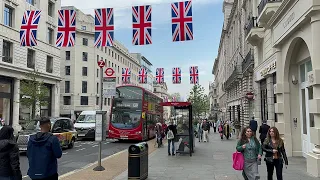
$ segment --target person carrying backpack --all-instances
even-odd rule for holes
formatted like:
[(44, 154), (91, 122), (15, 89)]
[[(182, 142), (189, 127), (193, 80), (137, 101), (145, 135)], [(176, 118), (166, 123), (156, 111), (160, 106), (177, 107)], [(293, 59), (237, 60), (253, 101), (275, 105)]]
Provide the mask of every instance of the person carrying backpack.
[[(176, 127), (173, 123), (173, 121), (171, 121), (169, 126), (168, 126), (166, 130), (166, 134), (168, 141), (168, 154), (170, 157), (172, 153), (172, 156), (175, 156), (175, 149), (174, 140), (176, 136), (177, 132), (177, 128)], [(170, 150), (170, 146), (172, 142), (172, 151)]]

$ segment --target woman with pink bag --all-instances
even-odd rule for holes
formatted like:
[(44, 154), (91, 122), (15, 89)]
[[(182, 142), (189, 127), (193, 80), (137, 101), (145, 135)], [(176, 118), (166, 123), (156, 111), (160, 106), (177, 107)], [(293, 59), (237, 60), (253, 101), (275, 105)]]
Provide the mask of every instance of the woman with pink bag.
[(244, 128), (241, 134), (241, 139), (238, 141), (236, 149), (237, 151), (242, 153), (244, 157), (244, 165), (242, 174), (245, 180), (256, 180), (260, 179), (259, 173), (258, 170), (258, 165), (261, 160), (262, 151), (261, 146), (258, 140), (255, 136), (254, 137), (252, 131), (249, 127), (245, 127), (247, 128)]

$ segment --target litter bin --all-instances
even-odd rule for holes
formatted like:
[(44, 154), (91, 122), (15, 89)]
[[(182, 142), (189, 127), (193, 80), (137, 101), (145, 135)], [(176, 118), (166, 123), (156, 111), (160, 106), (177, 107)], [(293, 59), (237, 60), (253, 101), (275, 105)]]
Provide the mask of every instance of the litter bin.
[(128, 152), (128, 179), (140, 179), (142, 180), (147, 179), (148, 175), (148, 145), (146, 142), (143, 142), (133, 145), (130, 146)]

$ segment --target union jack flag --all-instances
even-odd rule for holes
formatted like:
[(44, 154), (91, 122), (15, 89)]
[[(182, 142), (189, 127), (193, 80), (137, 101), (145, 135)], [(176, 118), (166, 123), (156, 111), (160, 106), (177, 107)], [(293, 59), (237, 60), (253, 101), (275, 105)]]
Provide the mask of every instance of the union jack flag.
[(25, 11), (23, 16), (22, 21), (20, 32), (20, 45), (23, 46), (36, 46), (37, 44), (37, 32), (38, 24), (40, 19), (41, 11), (39, 10), (35, 10), (31, 11), (27, 10), (28, 11)]
[(177, 98), (176, 97), (172, 97), (172, 102), (177, 102)]
[(145, 68), (140, 68), (139, 73), (139, 83), (144, 84), (148, 83), (147, 82), (147, 72)]
[(58, 10), (58, 28), (56, 44), (57, 47), (70, 47), (74, 46), (75, 42), (76, 26), (76, 11), (74, 10)]
[(164, 102), (168, 102), (168, 97), (166, 95), (164, 98)]
[(114, 17), (113, 8), (105, 8), (101, 9), (95, 9), (95, 41), (94, 45), (97, 46), (104, 46), (102, 47), (109, 46), (113, 46), (114, 34)]
[(192, 5), (191, 1), (185, 1), (183, 2), (176, 2), (171, 4), (172, 25), (172, 32), (173, 40), (174, 42), (179, 41), (184, 41), (193, 40), (193, 30)]
[(199, 84), (199, 77), (198, 66), (191, 66), (189, 72), (190, 70), (190, 83), (193, 84)]
[(132, 13), (133, 33), (133, 37), (132, 44), (135, 45), (143, 45), (152, 44), (152, 29), (151, 31), (152, 26), (151, 19), (151, 15), (152, 9), (150, 5), (146, 5), (144, 6), (133, 6), (132, 9)]
[(181, 70), (178, 66), (177, 68), (173, 68), (172, 73), (173, 78), (172, 76), (173, 85), (174, 84), (180, 84), (181, 82)]
[(123, 84), (127, 84), (130, 83), (131, 75), (131, 70), (128, 68), (122, 68), (122, 80)]
[(159, 85), (160, 84), (164, 83), (164, 68), (157, 68), (156, 71), (156, 81)]

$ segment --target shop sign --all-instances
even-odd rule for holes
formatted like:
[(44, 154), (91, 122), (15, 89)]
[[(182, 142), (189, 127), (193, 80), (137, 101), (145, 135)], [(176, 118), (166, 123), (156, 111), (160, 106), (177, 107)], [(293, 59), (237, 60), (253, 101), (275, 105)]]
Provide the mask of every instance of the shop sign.
[(274, 61), (262, 70), (260, 71), (260, 75), (261, 77), (265, 77), (266, 75), (271, 74), (276, 71), (276, 61)]

